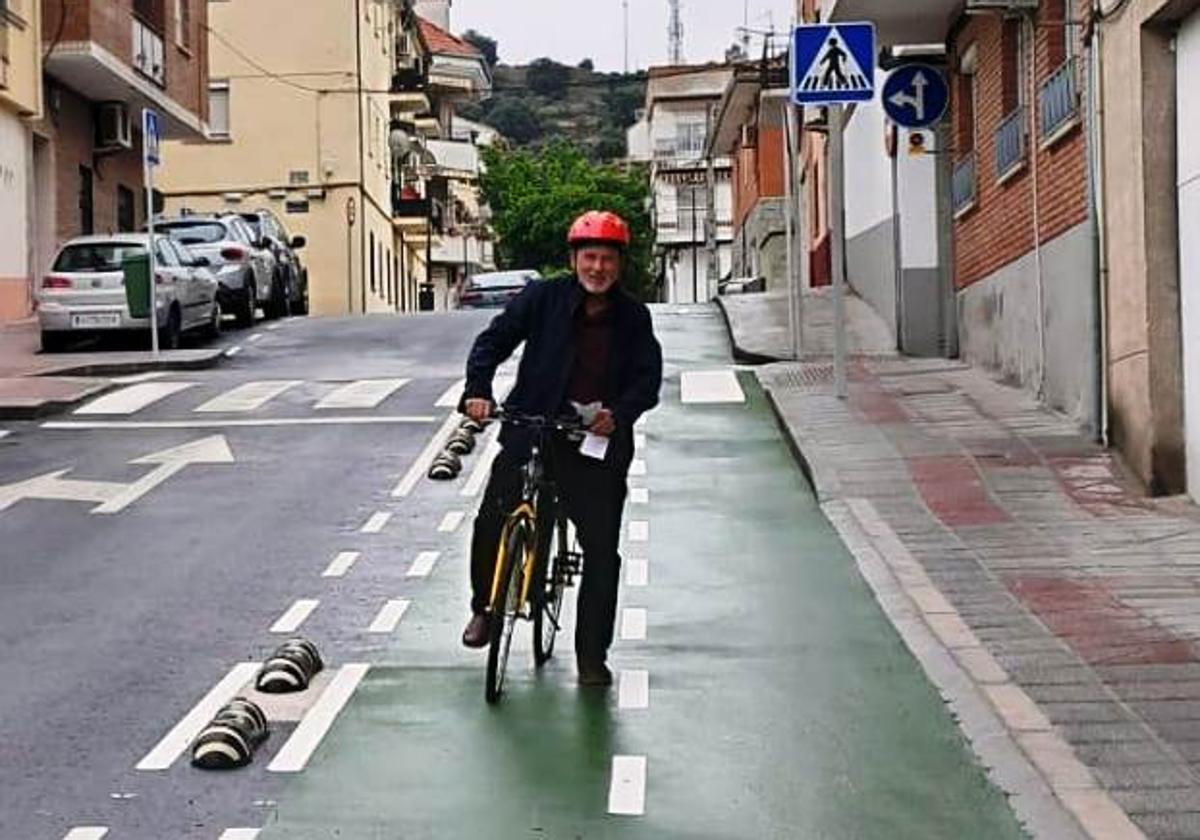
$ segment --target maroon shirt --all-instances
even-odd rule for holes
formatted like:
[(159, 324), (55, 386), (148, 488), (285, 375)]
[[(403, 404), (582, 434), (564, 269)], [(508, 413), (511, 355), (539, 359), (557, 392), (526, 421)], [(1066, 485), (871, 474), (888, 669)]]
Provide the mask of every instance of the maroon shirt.
[(612, 304), (589, 316), (585, 301), (577, 310), (574, 323), (576, 354), (568, 383), (567, 396), (569, 400), (584, 404), (601, 401), (608, 408), (613, 400), (609, 392), (609, 377), (612, 334)]

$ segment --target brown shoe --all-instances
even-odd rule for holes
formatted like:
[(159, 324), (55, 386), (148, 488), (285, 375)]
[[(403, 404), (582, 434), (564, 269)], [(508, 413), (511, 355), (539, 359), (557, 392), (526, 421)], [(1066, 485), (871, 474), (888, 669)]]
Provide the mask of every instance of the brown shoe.
[(593, 687), (604, 687), (611, 686), (613, 679), (612, 673), (603, 661), (578, 659), (577, 664), (579, 685)]
[(463, 631), (462, 640), (463, 645), (469, 648), (482, 648), (487, 646), (489, 642), (489, 626), (488, 617), (483, 614), (474, 614)]

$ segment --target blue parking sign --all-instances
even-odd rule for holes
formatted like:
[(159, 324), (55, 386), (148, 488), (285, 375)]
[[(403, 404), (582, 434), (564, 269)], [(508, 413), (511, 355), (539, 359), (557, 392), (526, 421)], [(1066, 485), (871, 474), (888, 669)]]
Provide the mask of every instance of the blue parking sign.
[(875, 94), (875, 29), (872, 23), (799, 25), (794, 29), (791, 56), (791, 94), (794, 104), (820, 105), (872, 101)]

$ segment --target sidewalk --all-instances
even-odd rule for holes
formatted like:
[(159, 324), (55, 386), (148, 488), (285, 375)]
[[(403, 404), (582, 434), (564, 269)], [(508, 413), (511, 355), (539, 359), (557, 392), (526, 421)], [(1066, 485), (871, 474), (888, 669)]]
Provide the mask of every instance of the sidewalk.
[(207, 368), (215, 366), (223, 357), (223, 348), (206, 348), (166, 351), (156, 360), (146, 351), (41, 354), (37, 322), (32, 320), (0, 324), (0, 419), (27, 419), (65, 411), (114, 387), (111, 377), (157, 371)]
[[(768, 365), (758, 371), (829, 516), (851, 548), (881, 603), (939, 688), (959, 714), (982, 697), (1004, 724), (1006, 733), (1092, 837), (1200, 837), (1200, 510), (1183, 500), (1148, 500), (1126, 481), (1114, 456), (1084, 438), (1070, 421), (1040, 407), (1032, 398), (956, 361), (858, 357), (851, 363), (849, 400), (834, 397), (828, 360)], [(726, 311), (736, 343), (747, 344), (772, 301), (744, 299)], [(937, 639), (938, 654), (916, 649), (908, 632), (914, 622)], [(959, 688), (932, 664), (940, 654), (964, 677)], [(982, 738), (963, 727), (986, 762), (991, 734)], [(905, 597), (890, 606), (881, 592), (890, 584)]]

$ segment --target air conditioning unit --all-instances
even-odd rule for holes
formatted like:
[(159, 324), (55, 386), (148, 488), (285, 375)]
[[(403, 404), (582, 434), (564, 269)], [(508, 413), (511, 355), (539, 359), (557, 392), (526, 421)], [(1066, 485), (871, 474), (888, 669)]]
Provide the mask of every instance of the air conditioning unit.
[(96, 150), (132, 149), (132, 125), (126, 104), (122, 102), (105, 102), (98, 105), (96, 115)]
[(965, 0), (965, 8), (968, 13), (978, 11), (998, 11), (1005, 12), (1036, 11), (1040, 5), (1040, 0)]

